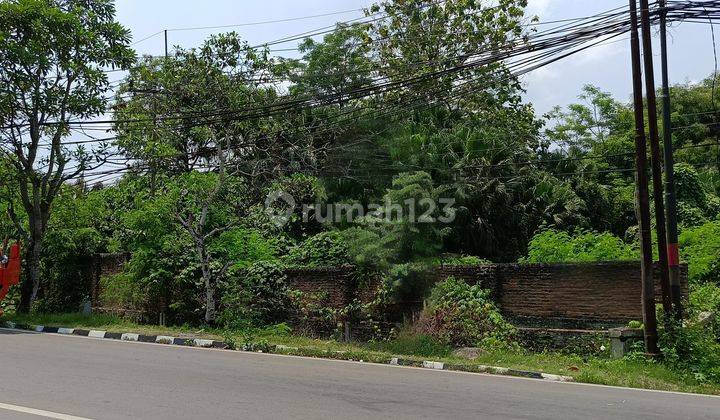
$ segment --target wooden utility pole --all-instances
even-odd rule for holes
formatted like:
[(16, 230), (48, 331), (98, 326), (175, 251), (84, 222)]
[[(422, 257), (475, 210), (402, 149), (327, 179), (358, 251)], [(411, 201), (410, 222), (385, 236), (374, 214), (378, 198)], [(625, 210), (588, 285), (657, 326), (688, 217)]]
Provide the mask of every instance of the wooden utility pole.
[(657, 343), (657, 324), (655, 307), (652, 246), (650, 228), (650, 216), (648, 182), (646, 146), (646, 139), (644, 127), (642, 80), (642, 76), (636, 0), (630, 0), (632, 73), (635, 120), (636, 183), (636, 212), (639, 225), (641, 260), (642, 301), (645, 345), (647, 354), (657, 355), (659, 351)]
[(653, 199), (654, 203), (661, 287), (663, 308), (666, 322), (670, 322), (672, 315), (672, 304), (667, 249), (666, 225), (663, 187), (661, 153), (660, 148), (658, 124), (656, 90), (652, 49), (652, 39), (649, 4), (649, 0), (640, 0), (641, 14), (643, 52), (648, 115), (649, 138), (652, 160)]
[(164, 41), (165, 57), (167, 60), (168, 56), (168, 31), (166, 30), (164, 30)]
[(660, 0), (659, 5), (661, 9), (660, 22), (660, 39), (662, 82), (663, 124), (664, 158), (665, 174), (665, 194), (667, 229), (667, 246), (671, 295), (676, 321), (682, 321), (682, 295), (679, 276), (680, 276), (677, 213), (677, 203), (674, 176), (674, 160), (672, 138), (671, 111), (667, 45), (667, 17), (666, 0)]

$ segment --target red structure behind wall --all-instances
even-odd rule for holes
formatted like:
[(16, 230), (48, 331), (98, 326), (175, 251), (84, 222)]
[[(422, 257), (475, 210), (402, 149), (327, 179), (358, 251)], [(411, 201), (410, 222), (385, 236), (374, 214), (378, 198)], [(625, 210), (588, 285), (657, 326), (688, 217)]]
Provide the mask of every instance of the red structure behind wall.
[(16, 243), (10, 247), (9, 256), (8, 254), (9, 259), (6, 266), (0, 266), (0, 302), (4, 299), (8, 292), (10, 287), (19, 283), (20, 279), (20, 265), (21, 261), (20, 256), (20, 245)]

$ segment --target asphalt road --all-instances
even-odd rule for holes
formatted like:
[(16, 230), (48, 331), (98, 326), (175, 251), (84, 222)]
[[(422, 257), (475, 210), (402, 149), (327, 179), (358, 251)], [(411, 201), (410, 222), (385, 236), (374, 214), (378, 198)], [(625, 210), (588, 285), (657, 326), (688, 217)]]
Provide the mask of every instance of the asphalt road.
[(555, 383), (535, 380), (335, 361), (93, 339), (89, 338), (0, 330), (0, 419), (82, 418), (101, 419), (179, 419), (300, 418), (304, 419), (367, 418), (444, 418), (561, 419), (565, 418), (614, 419), (666, 418), (671, 419), (720, 419), (720, 398), (586, 385)]

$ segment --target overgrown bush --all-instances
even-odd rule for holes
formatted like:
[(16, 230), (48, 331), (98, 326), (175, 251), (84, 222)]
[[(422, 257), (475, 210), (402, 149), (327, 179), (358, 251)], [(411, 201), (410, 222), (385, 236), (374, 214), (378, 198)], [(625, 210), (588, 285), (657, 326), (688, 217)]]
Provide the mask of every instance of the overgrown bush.
[(82, 304), (89, 296), (88, 283), (93, 274), (91, 270), (94, 253), (100, 252), (104, 246), (104, 241), (99, 232), (92, 228), (80, 228), (78, 229), (55, 229), (48, 232), (45, 239), (44, 257), (43, 261), (41, 297), (38, 301), (36, 309), (42, 312), (50, 313), (73, 312), (80, 310)]
[(101, 297), (104, 305), (141, 310), (153, 316), (159, 311), (166, 311), (167, 322), (172, 324), (199, 323), (204, 316), (203, 295), (203, 285), (198, 262), (189, 250), (193, 243), (184, 235), (167, 235), (159, 239), (156, 247), (138, 247), (121, 274), (103, 279), (103, 291)]
[(707, 332), (712, 333), (715, 340), (720, 344), (720, 286), (708, 283), (709, 284), (697, 285), (692, 286), (690, 296), (688, 309), (690, 319), (698, 319), (702, 313), (711, 314), (712, 321), (705, 325)]
[(491, 261), (475, 256), (461, 255), (459, 256), (450, 256), (438, 258), (433, 259), (432, 264), (438, 266), (471, 266), (489, 264), (491, 263)]
[(309, 238), (297, 246), (291, 249), (287, 257), (287, 261), (288, 265), (308, 267), (338, 266), (349, 263), (350, 259), (347, 245), (341, 233), (337, 231), (329, 231), (327, 232), (322, 232)]
[(391, 293), (391, 297), (396, 301), (401, 302), (408, 302), (419, 301), (428, 295), (433, 285), (434, 278), (431, 275), (430, 268), (427, 264), (421, 263), (407, 263), (394, 265), (386, 272), (384, 279), (385, 287)]
[(609, 233), (600, 233), (589, 231), (578, 231), (572, 235), (566, 232), (549, 229), (536, 234), (530, 242), (527, 257), (520, 259), (520, 262), (531, 263), (578, 262), (637, 260), (638, 256), (637, 250), (617, 237)]
[(673, 335), (661, 330), (660, 339), (660, 345), (664, 362), (680, 370), (688, 370), (694, 374), (696, 380), (703, 382), (710, 381), (720, 383), (720, 345), (704, 325), (697, 324), (691, 324), (674, 328)]
[(311, 336), (318, 335), (325, 337), (332, 335), (338, 327), (338, 311), (329, 306), (329, 294), (326, 292), (320, 292), (308, 293), (297, 290), (289, 290), (289, 298), (291, 303), (290, 307), (292, 312), (291, 318), (293, 322), (293, 326), (300, 332), (305, 335)]
[(240, 269), (247, 268), (255, 262), (262, 261), (273, 261), (277, 259), (279, 244), (275, 240), (265, 238), (262, 233), (254, 229), (244, 228), (236, 228), (223, 233), (210, 244), (209, 249), (213, 257), (221, 261), (230, 263), (234, 269)]
[(458, 347), (469, 346), (476, 347), (506, 347), (514, 344), (515, 328), (504, 320), (500, 312), (490, 298), (490, 291), (483, 289), (478, 285), (470, 285), (463, 281), (450, 277), (446, 281), (439, 283), (433, 288), (429, 301), (429, 305), (423, 313), (416, 327), (418, 333), (425, 334), (447, 344)]
[(121, 273), (109, 276), (105, 276), (100, 279), (101, 292), (100, 297), (101, 303), (103, 307), (111, 308), (134, 309), (141, 309), (145, 302), (146, 295), (143, 290), (138, 287), (132, 276), (126, 273)]
[(280, 323), (287, 320), (291, 306), (290, 298), (283, 266), (272, 262), (262, 261), (254, 263), (247, 268), (232, 271), (227, 282), (223, 286), (222, 305), (223, 309), (219, 321), (229, 329), (241, 329), (250, 326), (263, 326)]
[(692, 284), (701, 284), (707, 282), (711, 282), (720, 286), (720, 221), (705, 223), (695, 228), (684, 230), (680, 236), (680, 250), (682, 259), (688, 263), (689, 267), (689, 282)]

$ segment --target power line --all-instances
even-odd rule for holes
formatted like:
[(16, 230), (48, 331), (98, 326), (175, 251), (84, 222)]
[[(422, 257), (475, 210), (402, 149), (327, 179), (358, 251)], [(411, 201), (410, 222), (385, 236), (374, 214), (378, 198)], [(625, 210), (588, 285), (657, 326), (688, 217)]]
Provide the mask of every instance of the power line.
[(256, 26), (279, 23), (312, 19), (322, 17), (332, 16), (357, 12), (363, 12), (363, 9), (348, 9), (350, 10), (345, 10), (306, 16), (294, 17), (270, 20), (223, 25), (195, 27), (184, 27), (167, 29), (168, 32), (200, 30), (219, 29), (238, 27)]

